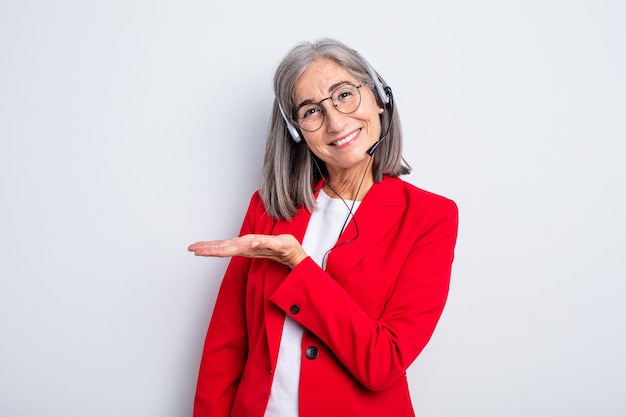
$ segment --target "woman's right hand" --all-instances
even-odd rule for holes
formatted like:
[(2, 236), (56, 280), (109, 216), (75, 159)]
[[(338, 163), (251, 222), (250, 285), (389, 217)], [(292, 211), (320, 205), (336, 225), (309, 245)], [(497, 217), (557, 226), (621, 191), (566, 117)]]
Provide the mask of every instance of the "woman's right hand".
[(292, 269), (308, 256), (300, 244), (294, 236), (289, 234), (284, 234), (275, 236), (271, 235), (249, 234), (240, 237), (222, 240), (202, 241), (193, 244), (189, 246), (188, 250), (195, 253), (196, 256), (219, 257), (223, 257), (242, 256), (252, 258), (265, 258), (275, 260), (288, 266)]

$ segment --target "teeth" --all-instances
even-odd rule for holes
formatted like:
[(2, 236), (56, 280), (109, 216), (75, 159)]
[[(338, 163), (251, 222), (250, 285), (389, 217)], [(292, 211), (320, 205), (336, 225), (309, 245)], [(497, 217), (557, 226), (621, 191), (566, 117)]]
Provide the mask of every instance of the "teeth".
[(358, 134), (360, 130), (358, 130), (356, 131), (345, 138), (335, 142), (334, 143), (335, 146), (340, 146), (350, 141)]

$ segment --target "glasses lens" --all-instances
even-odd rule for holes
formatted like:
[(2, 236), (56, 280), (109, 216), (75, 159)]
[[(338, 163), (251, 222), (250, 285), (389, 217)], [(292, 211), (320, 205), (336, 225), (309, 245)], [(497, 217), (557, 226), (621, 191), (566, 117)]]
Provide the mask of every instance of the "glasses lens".
[(300, 128), (306, 131), (314, 131), (318, 129), (322, 126), (324, 120), (323, 111), (319, 104), (309, 104), (303, 106), (298, 109), (297, 116), (297, 122)]
[(352, 84), (344, 84), (337, 88), (334, 92), (332, 98), (334, 104), (336, 109), (341, 112), (345, 114), (349, 114), (357, 110), (360, 104), (361, 98), (360, 93), (358, 87)]

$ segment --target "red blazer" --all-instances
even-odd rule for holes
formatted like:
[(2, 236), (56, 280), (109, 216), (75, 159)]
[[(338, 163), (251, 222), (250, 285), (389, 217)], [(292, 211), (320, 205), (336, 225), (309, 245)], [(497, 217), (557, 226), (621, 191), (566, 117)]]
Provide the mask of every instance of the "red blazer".
[[(284, 317), (288, 314), (304, 327), (299, 395), (300, 417), (393, 416), (414, 416), (405, 371), (428, 342), (444, 307), (447, 296), (457, 230), (458, 209), (452, 201), (417, 188), (397, 178), (386, 177), (371, 188), (354, 216), (359, 230), (357, 239), (331, 250), (325, 271), (308, 257), (293, 270), (275, 261), (233, 257), (222, 282), (208, 330), (200, 367), (194, 410), (194, 417), (262, 417), (267, 404), (277, 359)], [(240, 233), (293, 234), (301, 243), (311, 213), (303, 209), (290, 221), (274, 221), (266, 212), (258, 195), (254, 193)], [(357, 231), (351, 221), (339, 242), (355, 238)]]

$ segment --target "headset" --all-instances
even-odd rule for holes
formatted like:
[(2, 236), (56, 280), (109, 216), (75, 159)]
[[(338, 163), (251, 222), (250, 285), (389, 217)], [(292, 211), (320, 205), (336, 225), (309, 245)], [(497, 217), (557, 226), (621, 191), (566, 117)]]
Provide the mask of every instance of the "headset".
[[(364, 57), (356, 51), (354, 51), (367, 71), (374, 84), (378, 101), (385, 107), (389, 106), (392, 113), (393, 111), (393, 97), (391, 87), (384, 85), (374, 69)], [(279, 101), (277, 100), (280, 112), (286, 124), (288, 130), (295, 143), (300, 143), (302, 139), (299, 131), (285, 112)], [(393, 113), (390, 116), (389, 126), (386, 132), (367, 152), (371, 157), (380, 144), (380, 143), (389, 133), (391, 126)]]

